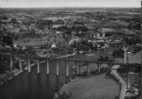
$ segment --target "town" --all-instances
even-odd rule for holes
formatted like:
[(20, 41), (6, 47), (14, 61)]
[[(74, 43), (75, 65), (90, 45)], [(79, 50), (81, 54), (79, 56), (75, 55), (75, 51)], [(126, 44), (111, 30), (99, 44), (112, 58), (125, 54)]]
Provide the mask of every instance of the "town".
[(0, 30), (0, 94), (0, 98), (5, 99), (15, 99), (19, 98), (24, 99), (141, 99), (142, 97), (141, 91), (142, 77), (142, 38), (142, 31), (141, 8), (84, 8), (76, 9), (78, 8), (56, 9), (10, 9), (0, 9)]

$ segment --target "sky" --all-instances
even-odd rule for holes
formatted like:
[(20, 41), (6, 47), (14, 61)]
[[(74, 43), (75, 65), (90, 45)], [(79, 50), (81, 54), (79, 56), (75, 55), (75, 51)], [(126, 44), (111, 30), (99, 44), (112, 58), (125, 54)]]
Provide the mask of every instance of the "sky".
[(10, 8), (8, 7), (17, 8), (34, 8), (38, 7), (36, 8), (43, 7), (127, 7), (125, 8), (130, 7), (140, 7), (140, 1), (142, 0), (0, 0), (0, 7), (5, 7)]

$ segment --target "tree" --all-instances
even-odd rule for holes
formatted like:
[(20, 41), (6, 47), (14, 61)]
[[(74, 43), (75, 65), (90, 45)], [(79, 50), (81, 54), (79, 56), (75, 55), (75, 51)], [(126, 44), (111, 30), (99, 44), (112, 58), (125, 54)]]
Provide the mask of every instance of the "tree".
[(133, 29), (140, 30), (141, 28), (142, 19), (140, 15), (135, 15), (131, 20), (129, 26), (128, 27), (129, 29)]
[(141, 38), (137, 36), (133, 36), (131, 37), (124, 37), (124, 42), (128, 45), (136, 45), (136, 43), (141, 43)]
[(123, 50), (119, 48), (120, 49), (118, 49), (114, 51), (113, 51), (112, 55), (113, 57), (122, 58), (124, 53), (124, 51)]

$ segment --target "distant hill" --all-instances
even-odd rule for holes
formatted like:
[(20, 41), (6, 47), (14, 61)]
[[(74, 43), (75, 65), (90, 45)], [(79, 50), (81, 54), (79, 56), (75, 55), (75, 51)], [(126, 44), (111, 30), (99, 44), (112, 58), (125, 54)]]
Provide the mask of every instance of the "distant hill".
[(21, 12), (32, 13), (41, 11), (48, 12), (52, 11), (51, 12), (53, 11), (56, 12), (61, 12), (59, 11), (64, 12), (62, 11), (71, 12), (81, 12), (79, 11), (83, 12), (81, 11), (86, 12), (100, 12), (104, 11), (102, 12), (111, 11), (126, 12), (135, 12), (140, 13), (141, 9), (139, 8), (0, 8), (0, 13), (4, 13), (2, 12), (7, 13), (14, 13)]

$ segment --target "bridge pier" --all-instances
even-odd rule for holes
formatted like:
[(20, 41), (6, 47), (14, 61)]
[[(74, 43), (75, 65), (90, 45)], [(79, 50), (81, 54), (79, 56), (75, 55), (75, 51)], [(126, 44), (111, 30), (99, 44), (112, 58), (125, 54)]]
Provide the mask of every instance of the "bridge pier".
[(100, 67), (98, 63), (97, 66), (98, 72), (100, 72)]
[(101, 64), (98, 64), (98, 71), (100, 74), (101, 70)]
[(77, 63), (76, 67), (77, 71), (77, 75), (81, 74), (80, 73), (80, 67)]
[(14, 56), (10, 55), (10, 71), (14, 70), (13, 69), (13, 57)]
[(70, 70), (69, 68), (70, 72), (69, 70), (70, 73), (70, 79), (74, 78), (73, 77), (73, 63), (71, 61), (69, 66)]
[(56, 74), (58, 77), (60, 72), (59, 71), (60, 66), (59, 68), (59, 63), (57, 63), (56, 66)]
[(29, 58), (28, 59), (28, 72), (31, 72), (31, 62)]
[(68, 67), (69, 65), (69, 80), (71, 81), (73, 78), (73, 66), (72, 62), (69, 62)]
[(100, 73), (102, 69), (102, 64), (100, 64), (99, 68), (100, 66)]
[(47, 75), (50, 74), (49, 62), (47, 59), (47, 72), (46, 70)]
[(73, 65), (72, 68), (72, 72), (73, 76), (76, 75), (76, 66), (74, 62), (71, 64)]
[(90, 75), (90, 71), (88, 63), (87, 66), (87, 74)]
[(76, 74), (76, 67), (74, 62), (72, 62), (71, 65), (72, 65), (71, 72), (72, 78), (74, 78)]
[(38, 60), (37, 62), (37, 72), (39, 75), (40, 71), (40, 64)]
[(23, 71), (22, 62), (21, 58), (19, 61), (19, 66), (21, 73)]
[(66, 75), (68, 78), (69, 74), (69, 64), (66, 64)]

